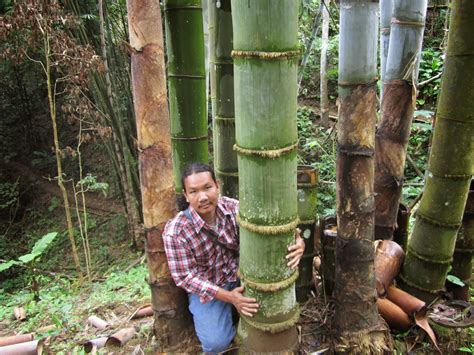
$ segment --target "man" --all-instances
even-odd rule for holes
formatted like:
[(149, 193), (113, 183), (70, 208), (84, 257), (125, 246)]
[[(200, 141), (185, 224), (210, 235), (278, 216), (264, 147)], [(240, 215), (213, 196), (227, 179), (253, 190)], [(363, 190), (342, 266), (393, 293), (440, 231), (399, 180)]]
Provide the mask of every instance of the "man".
[[(250, 317), (259, 310), (256, 299), (243, 296), (244, 285), (239, 286), (237, 273), (238, 265), (239, 234), (236, 216), (238, 209), (238, 201), (227, 197), (219, 197), (219, 184), (211, 167), (200, 163), (191, 163), (185, 169), (181, 180), (184, 195), (189, 207), (167, 223), (163, 235), (165, 249), (171, 274), (176, 284), (186, 290), (189, 295), (189, 307), (193, 316), (196, 333), (201, 343), (203, 352), (215, 353), (224, 351), (232, 341), (236, 332), (232, 320), (232, 305), (239, 313)], [(304, 251), (304, 242), (297, 232), (296, 243), (288, 248), (289, 252), (287, 256), (289, 267), (296, 268)]]

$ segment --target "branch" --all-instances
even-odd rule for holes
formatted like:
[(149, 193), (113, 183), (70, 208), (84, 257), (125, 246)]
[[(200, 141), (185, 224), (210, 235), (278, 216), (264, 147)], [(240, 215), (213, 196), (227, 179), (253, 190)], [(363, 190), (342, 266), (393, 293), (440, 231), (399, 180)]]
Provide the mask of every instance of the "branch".
[(418, 89), (427, 84), (428, 84), (433, 81), (441, 77), (442, 76), (442, 72), (439, 73), (433, 77), (417, 84), (416, 87)]

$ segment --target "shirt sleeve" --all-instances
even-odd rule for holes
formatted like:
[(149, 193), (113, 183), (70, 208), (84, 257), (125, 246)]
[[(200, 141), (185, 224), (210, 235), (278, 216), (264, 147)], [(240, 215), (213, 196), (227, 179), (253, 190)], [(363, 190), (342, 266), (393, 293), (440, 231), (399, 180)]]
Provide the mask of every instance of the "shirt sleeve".
[(165, 233), (163, 236), (165, 250), (171, 275), (177, 286), (182, 288), (188, 292), (200, 296), (201, 303), (205, 303), (215, 298), (219, 288), (218, 286), (199, 276), (197, 270), (197, 265), (192, 251), (189, 245), (178, 236)]

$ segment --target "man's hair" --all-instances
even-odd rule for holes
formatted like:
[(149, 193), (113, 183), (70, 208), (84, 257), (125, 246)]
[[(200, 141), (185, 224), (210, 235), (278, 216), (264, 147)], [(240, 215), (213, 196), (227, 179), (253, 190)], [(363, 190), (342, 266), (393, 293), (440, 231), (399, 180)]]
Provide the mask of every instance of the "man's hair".
[(209, 172), (213, 181), (217, 183), (214, 171), (212, 167), (210, 165), (198, 162), (193, 162), (186, 165), (182, 173), (181, 179), (181, 183), (183, 191), (185, 191), (185, 186), (184, 182), (187, 177), (194, 174), (205, 172)]

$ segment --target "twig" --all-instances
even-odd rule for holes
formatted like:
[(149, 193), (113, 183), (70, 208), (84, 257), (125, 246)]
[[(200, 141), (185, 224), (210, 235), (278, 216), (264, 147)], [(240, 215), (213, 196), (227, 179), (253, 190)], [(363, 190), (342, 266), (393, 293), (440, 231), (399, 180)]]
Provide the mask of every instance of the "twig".
[(425, 85), (430, 83), (435, 80), (441, 77), (442, 76), (442, 72), (439, 73), (433, 77), (417, 84), (416, 87), (418, 89)]
[(144, 255), (140, 257), (139, 257), (123, 270), (123, 273), (125, 273), (127, 272), (135, 266), (142, 263), (145, 259), (146, 256)]
[(411, 156), (407, 154), (406, 157), (406, 159), (408, 162), (412, 167), (415, 171), (417, 175), (423, 179), (424, 179), (424, 175), (419, 169), (416, 165)]

